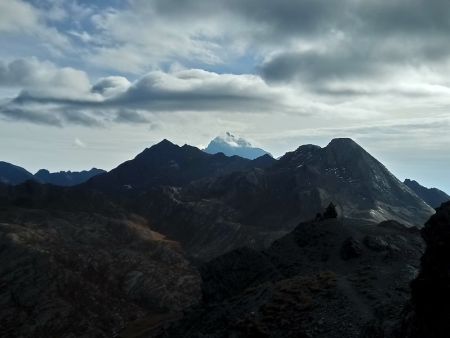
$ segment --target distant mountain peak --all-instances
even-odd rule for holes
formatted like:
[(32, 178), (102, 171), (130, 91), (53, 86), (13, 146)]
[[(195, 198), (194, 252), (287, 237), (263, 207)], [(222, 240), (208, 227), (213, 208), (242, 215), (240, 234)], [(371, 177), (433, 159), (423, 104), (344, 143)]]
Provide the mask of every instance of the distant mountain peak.
[(175, 148), (179, 148), (179, 146), (173, 143), (167, 139), (164, 139), (158, 143), (157, 143), (150, 147), (153, 148), (168, 148), (166, 147)]
[(163, 140), (155, 144), (154, 144), (137, 155), (136, 158), (144, 158), (148, 156), (152, 156), (155, 152), (167, 155), (171, 153), (176, 152), (182, 148), (177, 145), (166, 139), (163, 139)]
[(413, 191), (429, 205), (435, 208), (439, 207), (441, 204), (450, 200), (450, 196), (443, 191), (436, 188), (428, 188), (422, 185), (416, 181), (409, 179), (405, 179), (404, 184), (407, 186)]
[(95, 176), (104, 173), (105, 171), (101, 169), (93, 168), (89, 170), (84, 170), (79, 172), (75, 171), (67, 171), (51, 172), (46, 169), (39, 169), (34, 175), (23, 168), (13, 165), (9, 163), (0, 161), (0, 183), (15, 185), (23, 183), (29, 180), (35, 180), (41, 183), (47, 183), (60, 186), (73, 186), (82, 183)]
[(90, 170), (76, 171), (65, 171), (51, 172), (46, 169), (40, 169), (34, 176), (34, 178), (41, 182), (61, 186), (72, 186), (80, 184), (88, 180), (93, 177), (106, 172), (104, 170), (95, 168), (91, 168)]
[(251, 142), (241, 137), (236, 136), (230, 133), (231, 132), (227, 132), (222, 136), (217, 136), (212, 140), (204, 151), (211, 154), (222, 153), (227, 156), (231, 156), (235, 155), (253, 160), (263, 155), (267, 154), (270, 156), (272, 155), (263, 149), (252, 146)]
[(14, 184), (19, 184), (28, 180), (33, 179), (33, 175), (29, 172), (23, 168), (12, 164), (7, 162), (0, 161), (0, 183), (11, 184), (16, 185)]
[(47, 175), (50, 174), (50, 171), (46, 169), (41, 169), (37, 171), (35, 175), (45, 175), (43, 174)]
[(362, 149), (362, 147), (356, 142), (353, 139), (349, 138), (335, 138), (331, 140), (327, 146), (328, 147), (332, 148), (341, 147), (347, 147), (345, 148), (352, 147), (357, 147)]

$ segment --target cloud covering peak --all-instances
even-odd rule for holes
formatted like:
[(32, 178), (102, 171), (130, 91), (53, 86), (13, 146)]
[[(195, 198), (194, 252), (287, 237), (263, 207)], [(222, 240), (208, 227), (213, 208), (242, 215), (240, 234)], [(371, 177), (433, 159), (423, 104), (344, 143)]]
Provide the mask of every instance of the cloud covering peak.
[(255, 159), (261, 156), (266, 155), (272, 156), (271, 154), (260, 148), (254, 147), (252, 145), (249, 141), (241, 137), (237, 137), (229, 132), (227, 132), (222, 136), (218, 136), (212, 140), (204, 151), (211, 154), (222, 153), (228, 156), (232, 156), (235, 155), (250, 159)]

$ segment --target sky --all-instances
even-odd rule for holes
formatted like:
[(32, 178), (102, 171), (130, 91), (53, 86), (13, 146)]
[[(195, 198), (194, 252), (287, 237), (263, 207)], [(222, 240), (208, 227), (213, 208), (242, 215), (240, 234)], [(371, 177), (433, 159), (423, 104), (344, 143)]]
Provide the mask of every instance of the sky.
[(80, 170), (95, 167), (110, 169), (164, 138), (177, 143), (205, 147), (211, 139), (227, 131), (241, 136), (278, 157), (308, 142), (324, 146), (334, 137), (351, 137), (378, 159), (400, 179), (412, 178), (427, 186), (434, 186), (450, 192), (450, 109), (450, 5), (447, 0), (162, 0), (0, 0), (0, 160), (20, 165), (33, 172), (41, 168), (52, 170)]

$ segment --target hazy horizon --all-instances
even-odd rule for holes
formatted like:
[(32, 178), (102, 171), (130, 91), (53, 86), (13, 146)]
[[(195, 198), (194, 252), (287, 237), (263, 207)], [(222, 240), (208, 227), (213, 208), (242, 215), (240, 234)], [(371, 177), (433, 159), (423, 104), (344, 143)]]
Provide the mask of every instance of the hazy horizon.
[[(109, 166), (103, 166), (97, 165), (73, 167), (58, 166), (58, 163), (54, 167), (39, 165), (40, 162), (35, 160), (29, 161), (17, 162), (0, 159), (0, 161), (8, 162), (15, 165), (19, 165), (33, 174), (42, 169), (46, 169), (51, 172), (66, 171), (77, 171), (88, 170), (92, 168), (104, 169), (108, 171), (115, 168), (122, 163), (133, 158), (145, 149), (158, 143), (163, 140), (161, 139), (150, 144), (146, 145), (132, 153), (119, 153), (115, 162), (111, 161)], [(394, 167), (391, 163), (396, 163), (395, 158), (389, 158), (389, 154), (384, 159), (372, 152), (357, 140), (354, 140), (357, 142), (390, 170), (396, 177), (402, 181), (407, 178), (418, 181), (420, 184), (430, 188), (437, 188), (446, 192), (450, 192), (450, 188), (442, 185), (433, 185), (434, 180), (432, 179), (432, 175), (427, 179), (421, 180), (406, 173), (420, 172), (420, 168), (408, 168), (407, 164), (403, 166)], [(289, 151), (293, 151), (303, 144), (315, 144), (324, 147), (329, 143), (330, 140), (322, 142), (307, 142), (297, 145), (292, 148), (280, 153), (272, 153), (274, 158), (278, 158)], [(200, 149), (204, 149), (207, 145), (207, 143), (199, 145), (190, 144), (185, 142), (177, 143), (175, 140), (167, 139), (171, 142), (180, 146), (187, 144), (194, 146)], [(108, 163), (105, 159), (99, 158), (95, 158), (92, 163)], [(71, 150), (75, 153), (79, 146), (74, 143)], [(261, 146), (257, 143), (252, 143), (252, 146)], [(123, 155), (121, 160), (119, 155)], [(239, 137), (243, 135), (235, 135)], [(414, 169), (409, 171), (408, 169)]]

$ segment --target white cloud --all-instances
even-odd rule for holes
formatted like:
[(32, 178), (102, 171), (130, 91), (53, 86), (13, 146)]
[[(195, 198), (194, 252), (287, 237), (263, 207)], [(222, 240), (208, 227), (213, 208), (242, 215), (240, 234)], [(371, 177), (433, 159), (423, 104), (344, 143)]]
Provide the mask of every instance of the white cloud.
[(75, 138), (74, 143), (74, 145), (80, 148), (85, 148), (87, 147), (86, 143), (85, 143), (78, 138)]
[[(51, 12), (42, 12), (38, 9), (30, 4), (21, 0), (10, 0), (6, 1), (0, 1), (0, 33), (6, 34), (31, 36), (38, 39), (49, 48), (56, 49), (61, 53), (61, 50), (70, 48), (69, 40), (55, 28), (47, 25), (45, 21), (46, 19), (51, 17)], [(55, 16), (56, 12), (53, 12), (53, 16)]]
[(0, 105), (0, 115), (9, 120), (18, 120), (55, 125), (74, 124), (89, 126), (100, 126), (111, 122), (144, 123), (149, 122), (145, 115), (167, 112), (195, 111), (232, 113), (237, 112), (255, 113), (266, 112), (276, 109), (286, 111), (293, 108), (289, 105), (293, 103), (294, 93), (286, 88), (269, 87), (258, 75), (219, 74), (198, 69), (183, 69), (175, 67), (172, 72), (153, 71), (132, 82), (121, 76), (112, 76), (101, 78), (93, 85), (84, 72), (70, 68), (59, 68), (48, 62), (40, 62), (35, 59), (26, 60), (20, 59), (6, 64), (0, 63), (0, 86), (14, 86), (21, 90), (20, 94), (14, 99)]
[(0, 32), (30, 32), (37, 27), (40, 27), (39, 18), (39, 14), (34, 7), (27, 3), (19, 0), (13, 0), (9, 1), (0, 1)]
[(88, 43), (94, 40), (93, 39), (93, 38), (88, 32), (84, 31), (80, 32), (72, 30), (67, 33), (77, 38), (84, 43)]
[(13, 87), (18, 87), (26, 91), (28, 95), (35, 97), (48, 98), (78, 98), (82, 97), (85, 99), (90, 92), (91, 86), (88, 76), (85, 72), (68, 67), (59, 68), (50, 62), (41, 62), (33, 57), (29, 59), (19, 59), (6, 63), (0, 62), (0, 86)]

